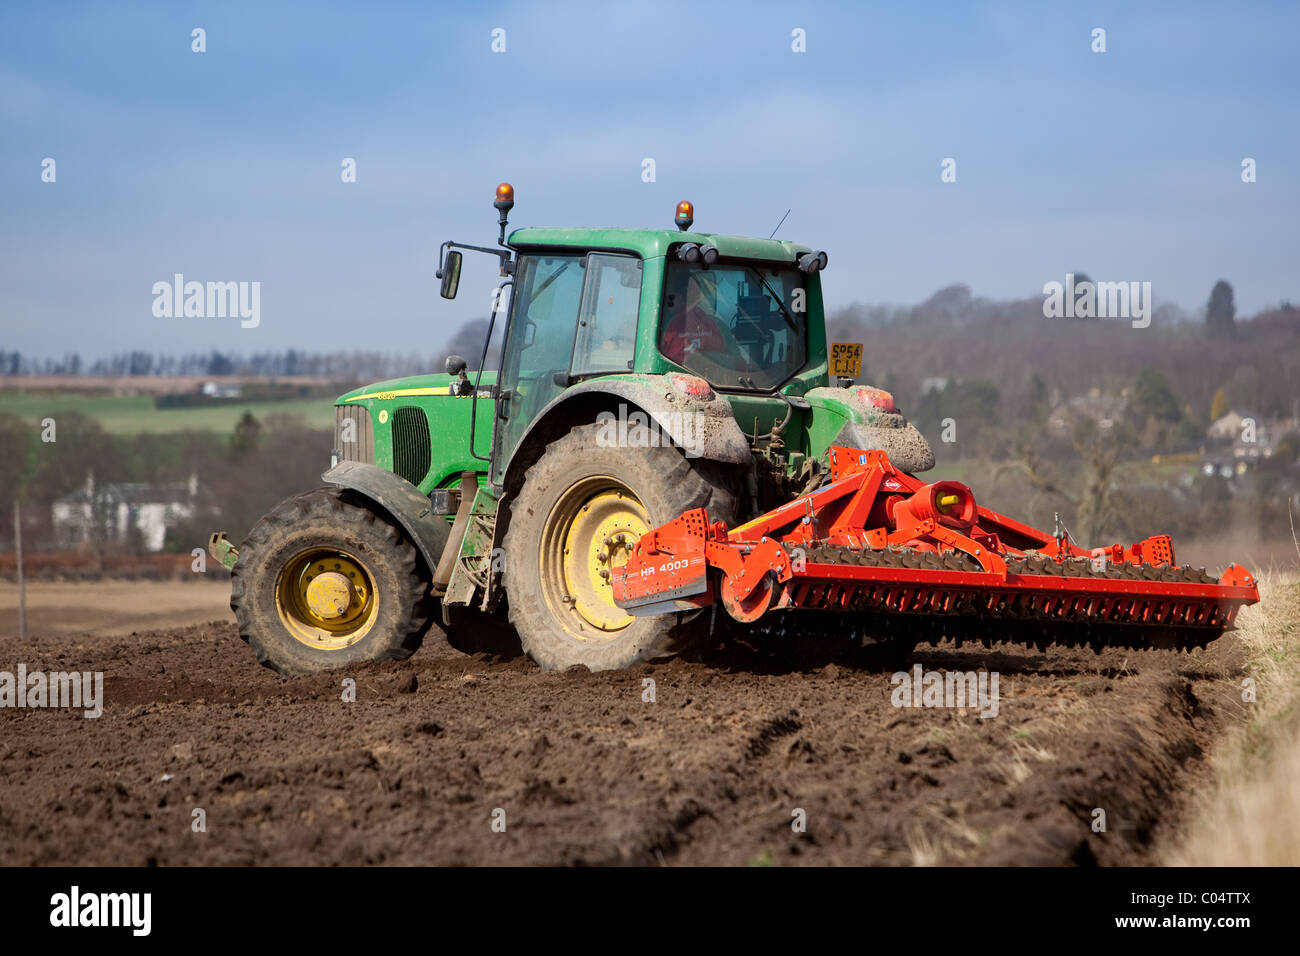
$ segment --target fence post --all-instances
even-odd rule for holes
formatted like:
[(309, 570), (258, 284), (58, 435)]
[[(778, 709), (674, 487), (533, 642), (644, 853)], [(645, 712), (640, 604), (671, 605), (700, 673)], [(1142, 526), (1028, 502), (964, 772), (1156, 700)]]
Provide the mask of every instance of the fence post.
[(27, 639), (27, 628), (25, 598), (25, 584), (23, 564), (22, 539), (19, 501), (15, 496), (14, 503), (14, 523), (18, 595), (18, 618), (19, 636), (22, 641)]

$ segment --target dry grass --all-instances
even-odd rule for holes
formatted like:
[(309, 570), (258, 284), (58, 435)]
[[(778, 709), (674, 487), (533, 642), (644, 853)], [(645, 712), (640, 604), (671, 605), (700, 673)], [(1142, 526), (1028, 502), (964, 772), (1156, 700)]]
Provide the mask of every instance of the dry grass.
[(1274, 572), (1260, 576), (1261, 603), (1241, 612), (1238, 634), (1247, 652), (1247, 673), (1256, 683), (1256, 702), (1247, 705), (1254, 713), (1248, 723), (1225, 740), (1216, 759), (1216, 786), (1201, 802), (1183, 842), (1164, 855), (1163, 863), (1187, 866), (1300, 866), (1300, 584), (1293, 573)]

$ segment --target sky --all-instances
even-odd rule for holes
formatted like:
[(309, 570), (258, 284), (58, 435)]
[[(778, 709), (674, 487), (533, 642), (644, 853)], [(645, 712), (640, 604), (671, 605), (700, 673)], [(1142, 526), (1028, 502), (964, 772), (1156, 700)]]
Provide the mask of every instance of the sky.
[[(1217, 278), (1231, 281), (1242, 316), (1300, 295), (1297, 267), (1300, 134), (1300, 4), (1288, 3), (654, 3), (350, 3), (0, 4), (0, 348), (36, 355), (265, 350), (435, 352), (465, 320), (485, 316), (496, 275), (493, 259), (467, 254), (459, 298), (441, 300), (433, 272), (442, 240), (495, 244), (494, 186), (504, 179), (517, 189), (511, 225), (669, 227), (677, 200), (694, 201), (698, 231), (767, 236), (790, 209), (777, 235), (829, 252), (823, 285), (829, 308), (854, 302), (911, 304), (956, 281), (989, 298), (1033, 297), (1071, 271), (1110, 281), (1151, 281), (1155, 301), (1199, 310)], [(188, 281), (260, 282), (260, 320), (155, 316), (153, 286), (179, 273)], [(1241, 181), (1244, 158), (1255, 160), (1256, 182)], [(356, 182), (342, 182), (343, 160), (355, 160)], [(942, 182), (943, 160), (955, 160), (956, 182)], [(205, 53), (193, 52), (193, 29), (204, 29)], [(1105, 29), (1105, 53), (1093, 52), (1095, 28)], [(493, 52), (493, 30), (504, 31), (504, 52)]]

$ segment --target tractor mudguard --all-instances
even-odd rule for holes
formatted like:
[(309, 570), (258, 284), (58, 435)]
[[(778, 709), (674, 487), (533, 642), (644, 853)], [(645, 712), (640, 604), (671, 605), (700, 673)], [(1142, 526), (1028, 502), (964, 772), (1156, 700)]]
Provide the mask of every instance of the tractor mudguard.
[(923, 435), (909, 422), (904, 421), (901, 425), (887, 426), (849, 421), (832, 441), (832, 445), (884, 451), (897, 466), (910, 474), (924, 472), (934, 467), (935, 463), (933, 452)]
[[(686, 451), (688, 456), (737, 465), (749, 464), (752, 457), (747, 439), (735, 419), (730, 402), (708, 387), (709, 400), (697, 399), (673, 387), (672, 375), (637, 374), (631, 377), (600, 377), (573, 385), (546, 405), (536, 416), (520, 440), (521, 447), (528, 441), (534, 430), (562, 405), (585, 396), (603, 395), (616, 397), (642, 409), (660, 430)], [(676, 373), (680, 378), (705, 385), (704, 380), (682, 373)], [(627, 419), (617, 415), (608, 423), (612, 430)], [(638, 422), (631, 422), (628, 427), (635, 428)]]
[(884, 451), (895, 466), (911, 474), (927, 471), (935, 465), (934, 454), (925, 438), (893, 405), (893, 397), (877, 389), (862, 386), (849, 388), (820, 387), (809, 390), (804, 397), (814, 404), (845, 416), (849, 419), (831, 441), (831, 445)]
[(421, 552), (430, 570), (436, 568), (450, 536), (451, 526), (444, 516), (433, 514), (431, 503), (415, 486), (399, 476), (375, 465), (348, 460), (325, 472), (321, 477), (327, 483), (356, 491), (375, 502), (401, 524)]

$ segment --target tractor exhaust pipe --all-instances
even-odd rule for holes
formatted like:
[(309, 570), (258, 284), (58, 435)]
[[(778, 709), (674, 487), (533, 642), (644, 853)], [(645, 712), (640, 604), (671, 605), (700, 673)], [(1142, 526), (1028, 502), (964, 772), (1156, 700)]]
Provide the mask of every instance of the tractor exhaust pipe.
[(460, 552), (471, 516), (472, 505), (478, 490), (478, 478), (476, 472), (467, 471), (461, 473), (460, 498), (452, 529), (447, 543), (440, 557), (432, 581), (431, 590), (434, 595), (441, 597), (446, 591), (451, 575)]

